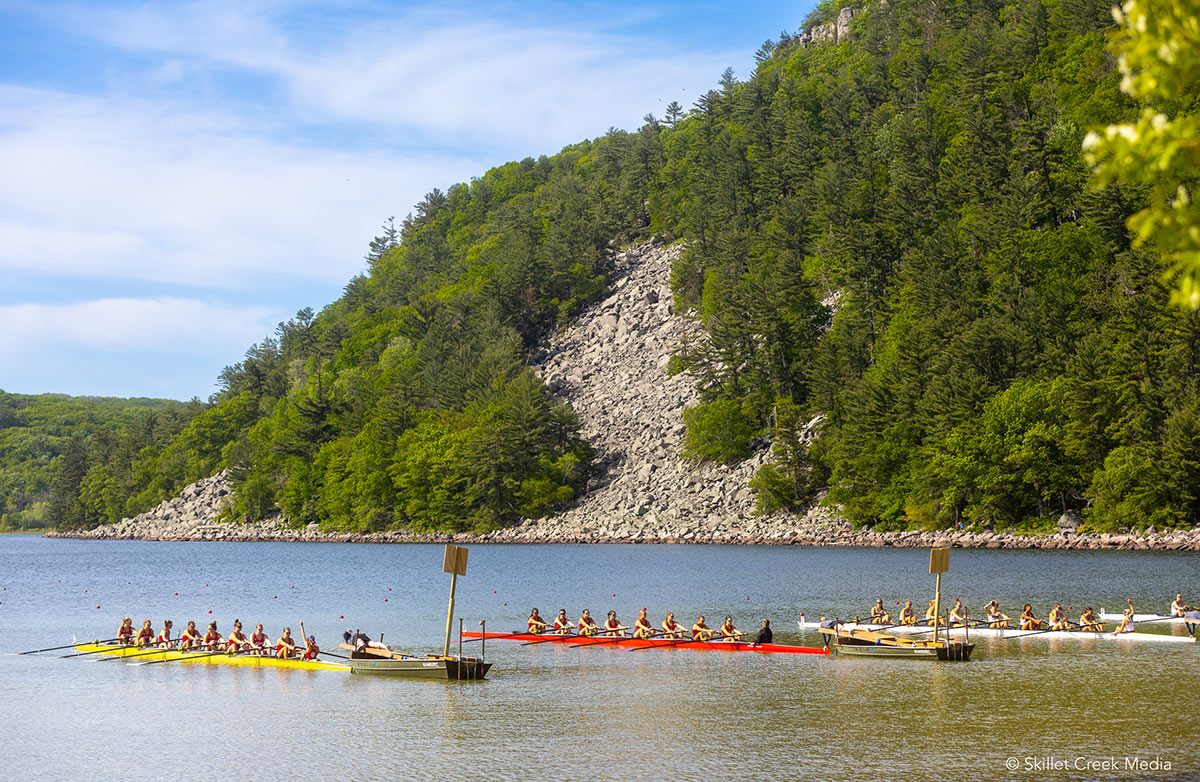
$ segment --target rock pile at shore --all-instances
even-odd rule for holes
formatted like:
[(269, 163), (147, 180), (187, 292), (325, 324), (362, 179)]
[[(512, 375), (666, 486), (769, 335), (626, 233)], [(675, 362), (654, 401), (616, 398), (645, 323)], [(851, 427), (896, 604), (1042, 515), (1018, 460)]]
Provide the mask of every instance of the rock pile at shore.
[(667, 377), (667, 365), (674, 348), (684, 339), (699, 337), (699, 325), (673, 311), (669, 287), (670, 268), (681, 247), (651, 242), (618, 253), (612, 296), (589, 309), (533, 357), (534, 366), (555, 396), (571, 404), (581, 419), (582, 433), (596, 449), (596, 472), (576, 504), (558, 516), (483, 535), (392, 532), (362, 534), (321, 532), (316, 525), (294, 530), (281, 518), (255, 524), (224, 524), (215, 520), (234, 492), (225, 471), (191, 485), (179, 495), (138, 516), (96, 530), (50, 534), (97, 539), (353, 542), (707, 543), (829, 546), (922, 547), (937, 545), (978, 548), (1109, 549), (1200, 550), (1200, 530), (1144, 534), (1077, 534), (1078, 514), (1065, 514), (1057, 534), (1032, 536), (1003, 533), (956, 531), (883, 533), (853, 529), (832, 510), (819, 507), (800, 517), (781, 514), (768, 518), (752, 516), (754, 498), (747, 483), (769, 455), (764, 442), (750, 458), (737, 465), (691, 465), (680, 457), (684, 431), (681, 411), (699, 399), (689, 376)]

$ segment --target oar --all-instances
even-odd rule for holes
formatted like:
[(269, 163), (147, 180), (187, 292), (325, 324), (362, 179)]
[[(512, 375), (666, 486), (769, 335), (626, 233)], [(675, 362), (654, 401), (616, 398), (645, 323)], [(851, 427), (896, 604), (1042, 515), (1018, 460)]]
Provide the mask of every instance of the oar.
[[(98, 659), (97, 662), (101, 662), (126, 659), (165, 653), (173, 651), (183, 651), (176, 647), (170, 647), (166, 648), (160, 648), (135, 654), (123, 655)], [(195, 647), (198, 648), (208, 648), (206, 647)]]
[[(63, 659), (96, 654), (108, 653), (114, 651), (113, 647), (108, 647), (108, 648), (76, 653), (72, 654), (58, 656), (60, 660)], [(133, 649), (142, 648), (131, 645), (121, 646), (115, 648), (122, 649)], [(95, 642), (99, 644), (104, 642)]]
[[(556, 641), (561, 641), (570, 638), (592, 638), (597, 636), (586, 636), (575, 634), (547, 634), (534, 641), (523, 642), (520, 646), (533, 645)], [(517, 634), (517, 636), (528, 635), (527, 634)]]
[[(1018, 635), (1002, 636), (1009, 639), (1024, 638), (1050, 632), (1077, 632), (1085, 635), (1094, 631), (1083, 631), (1078, 623), (1072, 622), (1068, 622), (1068, 630), (1057, 629), (1052, 627), (1044, 630), (1033, 631)], [(1102, 634), (1102, 631), (1095, 634)]]
[[(72, 648), (73, 648), (79, 644), (73, 643), (61, 646), (39, 649), (15, 653), (15, 655), (26, 655), (36, 653)], [(92, 642), (98, 644), (107, 643), (111, 643), (119, 640), (119, 638), (113, 638), (111, 639), (99, 640)]]
[[(623, 634), (618, 636), (602, 636), (598, 638), (591, 643), (583, 643), (569, 644), (568, 647), (573, 648), (596, 645), (602, 645), (619, 642), (623, 640), (629, 640), (633, 636), (627, 636)], [(618, 628), (622, 633), (631, 628), (625, 627)], [(607, 630), (603, 632), (612, 632)]]
[(718, 643), (727, 638), (744, 638), (748, 634), (739, 632), (733, 636), (723, 636), (719, 639), (716, 638), (702, 639), (693, 638), (689, 639), (677, 640), (671, 643), (662, 644), (643, 647), (636, 647), (628, 650), (632, 652), (643, 651), (650, 649), (655, 649), (670, 648), (676, 646), (697, 643)]
[[(173, 658), (166, 658), (161, 660), (145, 661), (129, 663), (131, 665), (138, 666), (192, 660), (222, 655), (226, 655), (235, 656), (241, 653), (235, 653), (231, 654), (226, 650), (200, 654), (190, 654), (180, 651), (184, 656)], [(179, 651), (181, 650), (163, 650), (166, 651)]]
[[(489, 636), (486, 638), (481, 637), (477, 638), (464, 639), (463, 643), (468, 643), (489, 640), (499, 640), (515, 638), (530, 635), (529, 631), (524, 631), (522, 632), (515, 632), (510, 634)], [(560, 635), (557, 637), (570, 637)]]

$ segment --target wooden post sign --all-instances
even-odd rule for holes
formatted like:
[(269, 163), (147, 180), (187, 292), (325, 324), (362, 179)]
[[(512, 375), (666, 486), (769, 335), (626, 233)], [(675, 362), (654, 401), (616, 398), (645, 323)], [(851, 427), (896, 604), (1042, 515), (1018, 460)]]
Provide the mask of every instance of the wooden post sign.
[(448, 544), (445, 548), (443, 571), (452, 574), (451, 590), (447, 618), (443, 657), (448, 657), (453, 614), (454, 610), (456, 580), (458, 575), (465, 575), (467, 564), (468, 548)]
[(949, 546), (941, 548), (931, 548), (929, 570), (930, 574), (936, 574), (935, 598), (934, 603), (934, 642), (938, 640), (938, 622), (940, 610), (940, 599), (941, 573), (948, 571), (948, 563), (950, 550)]

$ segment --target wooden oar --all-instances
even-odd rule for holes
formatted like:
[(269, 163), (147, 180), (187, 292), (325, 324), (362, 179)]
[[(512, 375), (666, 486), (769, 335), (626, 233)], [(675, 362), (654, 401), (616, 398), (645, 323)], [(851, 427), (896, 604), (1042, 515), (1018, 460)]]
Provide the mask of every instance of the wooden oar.
[(733, 636), (723, 636), (720, 638), (698, 639), (696, 638), (677, 640), (671, 643), (632, 648), (628, 651), (634, 652), (643, 651), (650, 649), (657, 649), (670, 648), (676, 646), (697, 643), (719, 643), (731, 638), (744, 638), (748, 634), (739, 632)]
[[(36, 653), (72, 648), (80, 644), (78, 642), (66, 645), (26, 651), (16, 653), (12, 653), (16, 655), (26, 655)], [(112, 639), (98, 640), (91, 643), (101, 644), (104, 643), (111, 643), (119, 640), (119, 638), (114, 638)], [(83, 644), (88, 642), (79, 642)]]

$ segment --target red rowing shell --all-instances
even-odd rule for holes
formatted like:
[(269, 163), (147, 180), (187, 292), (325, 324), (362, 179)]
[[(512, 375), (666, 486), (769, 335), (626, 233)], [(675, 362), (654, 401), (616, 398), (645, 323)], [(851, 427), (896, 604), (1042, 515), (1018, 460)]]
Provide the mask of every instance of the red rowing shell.
[(704, 642), (700, 641), (685, 642), (678, 639), (654, 638), (650, 639), (632, 638), (624, 638), (615, 642), (611, 637), (599, 636), (591, 637), (524, 634), (464, 632), (463, 638), (482, 638), (508, 640), (521, 642), (532, 641), (542, 641), (548, 643), (560, 643), (583, 646), (590, 645), (598, 645), (631, 648), (666, 647), (690, 650), (708, 650), (771, 653), (812, 654), (829, 654), (828, 650), (821, 647), (810, 647), (776, 644), (755, 645), (743, 642), (719, 641)]

